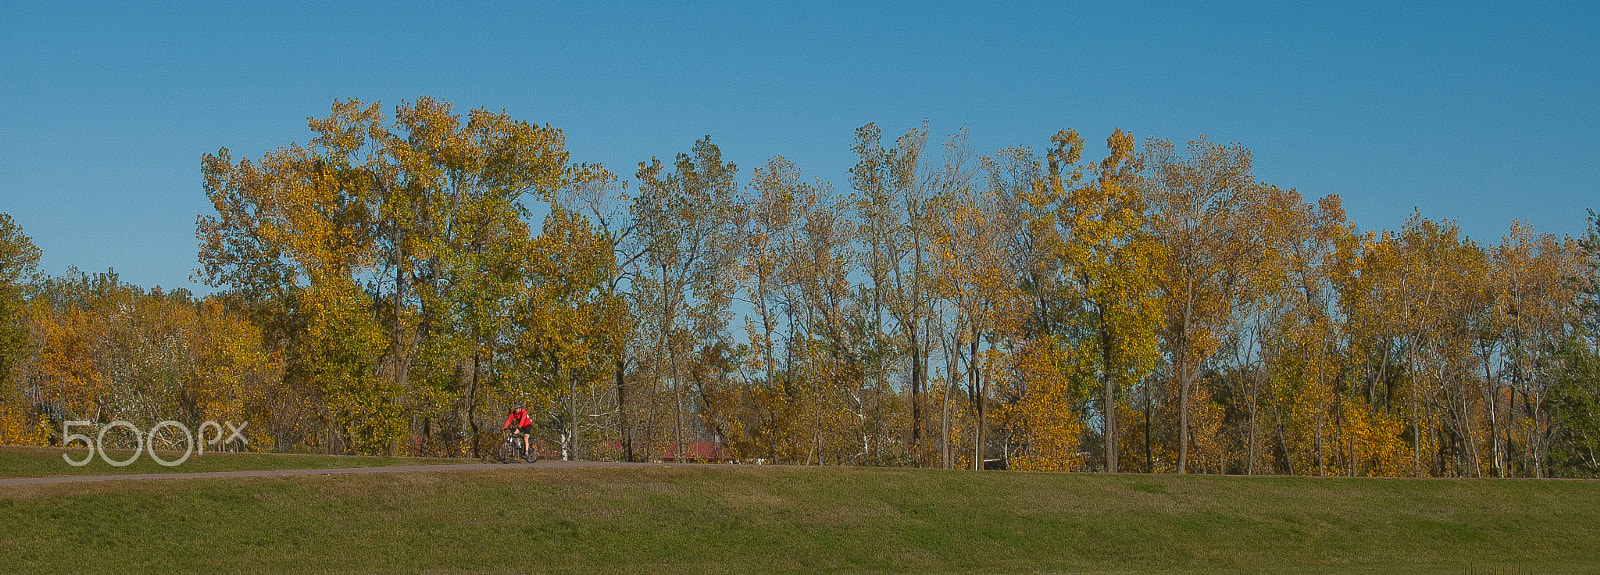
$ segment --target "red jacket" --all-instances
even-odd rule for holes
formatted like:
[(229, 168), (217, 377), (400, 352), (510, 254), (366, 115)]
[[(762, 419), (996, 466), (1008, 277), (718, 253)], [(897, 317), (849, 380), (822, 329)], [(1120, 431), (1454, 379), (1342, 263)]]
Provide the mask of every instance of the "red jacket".
[(532, 426), (532, 421), (525, 409), (517, 409), (511, 413), (502, 428), (507, 429), (517, 427)]

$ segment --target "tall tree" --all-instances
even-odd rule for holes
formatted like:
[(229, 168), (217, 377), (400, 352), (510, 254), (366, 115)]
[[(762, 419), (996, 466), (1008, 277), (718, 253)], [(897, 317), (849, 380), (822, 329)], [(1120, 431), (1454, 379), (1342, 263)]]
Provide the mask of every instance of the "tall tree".
[(1550, 406), (1551, 418), (1557, 425), (1550, 442), (1551, 472), (1571, 476), (1600, 476), (1600, 216), (1590, 209), (1587, 229), (1578, 242), (1581, 260), (1571, 280), (1578, 294), (1574, 335), (1564, 341), (1558, 352)]
[(1189, 142), (1182, 156), (1168, 140), (1149, 140), (1142, 159), (1146, 171), (1145, 196), (1153, 213), (1152, 226), (1166, 253), (1161, 285), (1166, 318), (1163, 336), (1175, 373), (1178, 390), (1178, 473), (1187, 472), (1191, 441), (1191, 391), (1206, 362), (1221, 348), (1222, 331), (1236, 299), (1243, 255), (1256, 250), (1248, 208), (1259, 188), (1251, 173), (1251, 153), (1237, 144), (1225, 146), (1202, 139)]
[(518, 325), (517, 364), (528, 379), (538, 378), (558, 398), (559, 428), (563, 458), (570, 461), (580, 457), (584, 422), (589, 419), (581, 403), (585, 397), (594, 398), (602, 377), (610, 371), (613, 317), (620, 302), (608, 296), (604, 288), (615, 260), (607, 238), (581, 215), (555, 204), (545, 220), (542, 232), (534, 241), (527, 260), (528, 290), (511, 314)]
[(596, 167), (583, 172), (587, 177), (578, 178), (562, 192), (558, 203), (566, 209), (585, 213), (612, 255), (604, 272), (603, 299), (607, 313), (604, 318), (604, 331), (611, 360), (612, 394), (615, 401), (614, 420), (624, 461), (635, 462), (634, 415), (635, 404), (630, 403), (628, 366), (637, 362), (630, 361), (630, 351), (638, 347), (636, 330), (640, 327), (632, 306), (637, 302), (633, 281), (639, 263), (650, 254), (650, 246), (639, 241), (637, 224), (628, 212), (631, 208), (631, 202), (625, 191), (627, 182), (621, 182), (610, 172)]
[[(890, 149), (882, 146), (881, 131), (875, 123), (857, 129), (854, 150), (859, 161), (850, 170), (852, 187), (859, 193), (855, 198), (866, 274), (871, 283), (872, 325), (887, 325), (881, 320), (885, 311), (893, 320), (899, 347), (908, 359), (907, 378), (911, 414), (910, 444), (914, 459), (921, 461), (926, 427), (922, 407), (927, 377), (927, 355), (932, 346), (926, 330), (932, 300), (931, 223), (936, 221), (938, 188), (955, 185), (965, 176), (965, 147), (957, 142), (945, 170), (929, 171), (922, 160), (929, 134), (926, 125), (906, 131)], [(964, 133), (954, 137), (958, 142), (964, 139)]]
[(737, 253), (737, 166), (722, 160), (721, 150), (706, 137), (696, 142), (691, 153), (679, 153), (670, 172), (659, 159), (638, 165), (638, 194), (633, 205), (633, 218), (642, 242), (650, 246), (646, 267), (637, 280), (650, 307), (647, 313), (656, 317), (654, 355), (651, 377), (659, 384), (665, 381), (671, 406), (674, 455), (681, 459), (689, 433), (690, 398), (685, 396), (687, 363), (702, 346), (716, 346), (726, 335), (727, 311), (736, 281), (731, 271), (731, 256)]
[(0, 390), (13, 390), (13, 373), (17, 364), (28, 352), (29, 343), (26, 328), (23, 323), (24, 293), (25, 286), (35, 280), (38, 272), (37, 266), (41, 253), (31, 240), (13, 220), (9, 214), (0, 213)]
[(1526, 474), (1536, 477), (1547, 476), (1548, 444), (1552, 423), (1548, 406), (1553, 372), (1549, 369), (1553, 354), (1561, 348), (1576, 320), (1576, 309), (1581, 285), (1571, 279), (1583, 272), (1583, 253), (1579, 244), (1571, 238), (1560, 239), (1551, 234), (1538, 233), (1525, 223), (1516, 222), (1494, 251), (1491, 264), (1500, 279), (1495, 300), (1498, 305), (1504, 350), (1505, 378), (1511, 387), (1508, 425), (1521, 434), (1521, 464)]
[(26, 321), (27, 302), (24, 296), (27, 286), (37, 280), (40, 251), (7, 213), (0, 213), (0, 443), (32, 443), (41, 439), (35, 429), (37, 421), (33, 406), (24, 399), (19, 382), (20, 366), (32, 352), (33, 345)]
[(301, 326), (290, 343), (305, 370), (297, 374), (316, 385), (327, 408), (325, 441), (331, 451), (342, 451), (347, 443), (360, 452), (384, 451), (397, 435), (390, 422), (398, 420), (394, 393), (375, 380), (376, 363), (384, 345), (366, 293), (359, 287), (357, 275), (370, 267), (372, 260), (372, 221), (370, 207), (375, 183), (361, 167), (371, 149), (370, 132), (380, 120), (374, 107), (341, 101), (328, 118), (309, 122), (316, 135), (308, 149), (294, 145), (269, 152), (261, 161), (232, 163), (227, 150), (204, 157), (207, 188), (219, 215), (200, 218), (202, 276), (208, 283), (254, 294), (290, 295)]
[(1107, 139), (1108, 156), (1092, 168), (1093, 180), (1070, 188), (1072, 167), (1081, 156), (1082, 141), (1074, 131), (1063, 131), (1052, 138), (1053, 147), (1048, 156), (1048, 171), (1035, 198), (1053, 207), (1046, 220), (1033, 223), (1032, 228), (1054, 261), (1050, 266), (1060, 275), (1059, 296), (1070, 310), (1064, 331), (1066, 366), (1077, 377), (1096, 381), (1100, 389), (1098, 409), (1104, 445), (1105, 470), (1114, 473), (1119, 471), (1118, 433), (1119, 387), (1131, 386), (1143, 379), (1156, 364), (1158, 349), (1157, 331), (1161, 324), (1157, 291), (1163, 247), (1148, 233), (1144, 200), (1137, 177), (1141, 167), (1132, 136), (1118, 129)]
[[(217, 214), (200, 218), (202, 279), (264, 309), (269, 336), (291, 352), (289, 377), (316, 387), (328, 407), (326, 445), (336, 452), (349, 440), (361, 452), (389, 451), (406, 431), (405, 403), (422, 415), (424, 436), (442, 410), (454, 411), (453, 424), (475, 450), (479, 442), (478, 413), (486, 379), (504, 343), (505, 311), (522, 280), (517, 274), (529, 237), (521, 200), (529, 193), (545, 199), (573, 178), (560, 132), (480, 109), (463, 119), (447, 104), (427, 97), (397, 107), (393, 126), (387, 126), (378, 104), (336, 101), (329, 117), (309, 121), (315, 136), (308, 147), (292, 145), (268, 153), (258, 162), (233, 162), (226, 148), (203, 159), (207, 190)], [(418, 353), (424, 358), (420, 387), (408, 376)]]

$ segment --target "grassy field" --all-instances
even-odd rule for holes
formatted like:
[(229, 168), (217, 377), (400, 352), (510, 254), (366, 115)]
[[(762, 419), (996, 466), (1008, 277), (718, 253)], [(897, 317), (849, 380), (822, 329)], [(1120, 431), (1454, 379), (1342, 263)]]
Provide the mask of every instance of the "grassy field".
[[(192, 456), (177, 467), (160, 466), (145, 453), (129, 465), (120, 467), (110, 465), (98, 456), (82, 467), (74, 467), (63, 460), (63, 453), (75, 461), (81, 461), (88, 450), (33, 447), (0, 446), (0, 478), (93, 475), (167, 473), (288, 469), (311, 469), (431, 464), (470, 463), (475, 461), (459, 459), (301, 455), (256, 453), (210, 453)], [(108, 456), (117, 461), (127, 460), (132, 454), (131, 450), (110, 450)], [(183, 454), (158, 452), (164, 460), (174, 461)]]
[(155, 481), (0, 487), (0, 572), (149, 573), (187, 572), (554, 573), (950, 572), (1435, 572), (1439, 573), (1600, 572), (1600, 483), (1573, 481), (1492, 481), (1199, 477), (789, 467), (694, 466), (571, 468), (537, 467), (515, 470), (219, 480)]

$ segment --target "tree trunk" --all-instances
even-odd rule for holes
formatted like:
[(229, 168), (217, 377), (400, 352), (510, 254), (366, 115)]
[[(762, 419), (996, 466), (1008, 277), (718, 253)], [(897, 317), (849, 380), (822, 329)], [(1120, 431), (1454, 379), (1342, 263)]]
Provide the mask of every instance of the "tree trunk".
[(1115, 380), (1111, 373), (1112, 367), (1111, 337), (1102, 314), (1100, 328), (1102, 363), (1103, 368), (1101, 372), (1103, 391), (1102, 405), (1103, 409), (1103, 433), (1105, 444), (1107, 469), (1107, 473), (1118, 473), (1118, 456), (1116, 428)]
[(976, 318), (974, 318), (972, 333), (973, 339), (970, 344), (969, 385), (969, 396), (974, 406), (975, 422), (973, 431), (974, 445), (972, 470), (982, 470), (983, 434), (983, 414), (980, 365), (978, 357), (980, 344)]
[(674, 415), (675, 419), (674, 428), (675, 447), (674, 454), (676, 462), (682, 462), (684, 455), (684, 409), (678, 362), (677, 358), (673, 357), (670, 361), (672, 372), (672, 386), (674, 397)]
[(622, 434), (624, 457), (626, 462), (634, 462), (632, 430), (630, 418), (627, 412), (626, 395), (626, 388), (624, 382), (624, 374), (625, 364), (620, 352), (615, 360), (614, 373), (615, 380), (614, 384), (617, 400), (617, 411)]
[(941, 450), (942, 468), (950, 470), (953, 466), (953, 448), (951, 438), (951, 397), (958, 371), (957, 365), (960, 345), (959, 336), (959, 326), (951, 336), (951, 342), (945, 346), (947, 365), (947, 384), (941, 399)]
[(1323, 442), (1323, 415), (1319, 412), (1316, 419), (1316, 433), (1315, 437), (1318, 471), (1318, 477), (1326, 476)]
[(562, 368), (561, 363), (557, 359), (555, 366), (560, 378), (565, 381), (568, 392), (568, 403), (567, 407), (568, 415), (567, 443), (564, 455), (564, 461), (576, 461), (578, 457), (579, 441), (578, 435), (579, 427), (579, 413), (576, 381), (571, 375), (570, 371)]
[[(1319, 406), (1316, 419), (1316, 444), (1318, 463), (1318, 476), (1326, 476), (1324, 447), (1323, 440), (1323, 426), (1326, 410)], [(1327, 338), (1323, 338), (1322, 344), (1319, 350), (1316, 377), (1316, 383), (1319, 390), (1324, 383), (1323, 376), (1323, 369), (1326, 357)]]
[(1477, 450), (1476, 435), (1477, 431), (1473, 426), (1467, 392), (1463, 390), (1460, 394), (1462, 408), (1461, 417), (1466, 430), (1466, 435), (1463, 439), (1463, 444), (1468, 453), (1468, 458), (1473, 470), (1473, 476), (1481, 479), (1481, 458)]
[(1490, 432), (1493, 472), (1497, 478), (1505, 477), (1501, 452), (1498, 421), (1498, 381), (1493, 377), (1491, 365), (1489, 361), (1488, 354), (1484, 354), (1485, 358), (1483, 362), (1486, 374), (1485, 380), (1489, 386), (1489, 392), (1487, 396), (1487, 405), (1489, 412), (1491, 428)]
[(1294, 475), (1295, 473), (1292, 456), (1289, 451), (1284, 432), (1284, 426), (1281, 411), (1277, 406), (1277, 402), (1275, 400), (1273, 408), (1279, 448), (1283, 458), (1284, 467), (1288, 475)]
[(1187, 461), (1189, 441), (1189, 390), (1191, 378), (1187, 347), (1189, 336), (1193, 305), (1193, 278), (1187, 282), (1185, 304), (1180, 331), (1178, 357), (1180, 386), (1179, 409), (1180, 420), (1179, 425), (1179, 444), (1178, 474), (1185, 474), (1187, 470)]
[(1257, 456), (1257, 411), (1258, 375), (1253, 375), (1249, 385), (1250, 389), (1248, 400), (1248, 431), (1249, 435), (1247, 446), (1247, 475), (1253, 475)]
[(1103, 374), (1103, 412), (1104, 428), (1103, 432), (1106, 446), (1107, 472), (1112, 473), (1118, 473), (1117, 446), (1115, 428), (1115, 414), (1114, 381), (1109, 374)]
[(473, 454), (476, 459), (482, 456), (478, 440), (479, 427), (476, 417), (478, 378), (478, 355), (475, 350), (470, 360), (471, 372), (468, 378), (469, 386), (467, 397), (467, 416), (470, 432), (469, 440), (472, 445)]
[(912, 437), (911, 442), (915, 460), (920, 461), (922, 441), (922, 429), (921, 396), (922, 391), (921, 370), (921, 347), (919, 343), (917, 328), (915, 322), (911, 322), (909, 333), (911, 341), (911, 383)]
[(1413, 438), (1414, 458), (1414, 475), (1419, 478), (1423, 475), (1420, 466), (1420, 432), (1418, 408), (1417, 396), (1415, 378), (1413, 378), (1413, 382), (1411, 386), (1411, 413)]
[(405, 260), (404, 251), (398, 247), (400, 240), (397, 236), (397, 243), (395, 279), (396, 284), (393, 309), (394, 314), (393, 347), (395, 362), (395, 374), (394, 379), (398, 390), (405, 391), (408, 383), (408, 360), (404, 347), (403, 313), (404, 309), (405, 285), (403, 268)]
[(1144, 389), (1144, 421), (1143, 432), (1144, 446), (1146, 458), (1146, 473), (1155, 473), (1153, 462), (1153, 451), (1151, 427), (1152, 423), (1153, 403), (1151, 386), (1148, 378), (1146, 378), (1142, 386)]

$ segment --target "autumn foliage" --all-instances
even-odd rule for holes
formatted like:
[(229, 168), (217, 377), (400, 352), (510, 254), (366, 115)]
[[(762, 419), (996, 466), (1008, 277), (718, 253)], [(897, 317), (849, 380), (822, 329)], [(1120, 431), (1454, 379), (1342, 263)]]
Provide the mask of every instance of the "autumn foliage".
[(718, 460), (1024, 470), (1381, 476), (1589, 476), (1600, 471), (1600, 220), (1581, 238), (1553, 236), (1518, 222), (1492, 246), (1464, 236), (1453, 222), (1414, 215), (1398, 230), (1365, 231), (1346, 219), (1338, 197), (1313, 198), (1254, 179), (1250, 151), (1201, 139), (1181, 145), (1115, 131), (1097, 153), (1073, 130), (1057, 132), (1042, 155), (1023, 147), (976, 154), (961, 131), (933, 150), (924, 124), (889, 142), (873, 123), (857, 129), (846, 191), (778, 156), (744, 176), (707, 137), (669, 160), (641, 161), (631, 181), (569, 157), (562, 131), (481, 109), (464, 113), (426, 96), (393, 109), (351, 100), (310, 121), (311, 140), (238, 160), (225, 148), (203, 157), (204, 190), (215, 210), (198, 218), (199, 280), (218, 290), (205, 297), (126, 285), (113, 274), (38, 275), (38, 251), (7, 216), (0, 228), (0, 443), (58, 442), (61, 421), (249, 420), (249, 450), (476, 456), (494, 440), (507, 407), (520, 402), (539, 415), (545, 447), (569, 459)]

